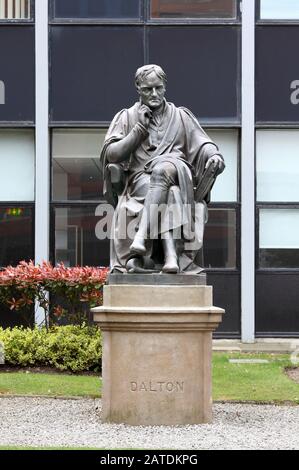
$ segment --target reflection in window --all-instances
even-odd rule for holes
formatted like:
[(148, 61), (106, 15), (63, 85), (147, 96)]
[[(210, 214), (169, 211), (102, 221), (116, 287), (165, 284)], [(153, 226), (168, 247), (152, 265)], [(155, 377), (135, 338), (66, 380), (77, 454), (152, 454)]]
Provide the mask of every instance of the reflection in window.
[(204, 266), (207, 268), (236, 268), (236, 213), (234, 209), (209, 209), (209, 220), (205, 228), (204, 247)]
[(11, 19), (17, 20), (18, 19), (31, 19), (30, 4), (30, 0), (0, 0), (0, 20), (6, 19), (10, 20)]
[(33, 240), (33, 218), (32, 209), (20, 206), (9, 207), (1, 206), (0, 209), (0, 268), (9, 265), (17, 265), (20, 261), (24, 260), (28, 261), (34, 257)]
[(34, 133), (30, 130), (10, 130), (0, 129), (0, 136), (0, 201), (34, 201), (34, 186), (35, 164), (35, 154)]
[(298, 0), (261, 0), (260, 7), (260, 18), (263, 19), (274, 19), (272, 20), (279, 19), (299, 19), (299, 4)]
[(151, 17), (154, 18), (236, 18), (236, 0), (184, 0), (186, 1), (178, 0), (151, 0)]
[(299, 268), (299, 209), (260, 209), (259, 231), (260, 267), (265, 268)]
[(61, 208), (55, 208), (55, 263), (63, 262), (67, 267), (72, 266), (82, 266), (86, 265), (93, 266), (109, 266), (109, 257), (110, 241), (108, 236), (103, 240), (99, 240), (96, 235), (96, 228), (97, 224), (102, 218), (95, 215), (96, 213), (96, 206), (86, 207)]
[(139, 18), (140, 14), (140, 0), (66, 0), (54, 0), (54, 18), (75, 18), (102, 19), (125, 18), (130, 19)]
[(259, 130), (257, 133), (256, 147), (257, 151), (257, 201), (287, 202), (299, 202), (299, 130)]
[(238, 183), (238, 130), (209, 130), (208, 128), (207, 132), (209, 136), (217, 145), (224, 158), (226, 167), (224, 172), (218, 178), (212, 190), (211, 199), (212, 202), (236, 202), (238, 193), (237, 189)]
[(58, 130), (53, 132), (52, 149), (53, 181), (53, 200), (57, 201), (76, 200), (99, 200), (102, 196), (102, 182), (100, 169), (99, 156), (106, 130), (91, 130)]

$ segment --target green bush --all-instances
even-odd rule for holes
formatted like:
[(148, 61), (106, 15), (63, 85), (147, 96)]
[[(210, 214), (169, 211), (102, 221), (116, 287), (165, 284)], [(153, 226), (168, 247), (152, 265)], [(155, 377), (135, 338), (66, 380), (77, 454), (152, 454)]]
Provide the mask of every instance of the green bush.
[(74, 372), (89, 370), (99, 370), (101, 364), (102, 348), (100, 331), (96, 326), (76, 325), (68, 325), (66, 326), (54, 326), (47, 332), (46, 328), (34, 328), (34, 329), (19, 327), (4, 329), (0, 328), (0, 340), (4, 345), (6, 364), (26, 367), (31, 366), (51, 366), (63, 370), (70, 370)]

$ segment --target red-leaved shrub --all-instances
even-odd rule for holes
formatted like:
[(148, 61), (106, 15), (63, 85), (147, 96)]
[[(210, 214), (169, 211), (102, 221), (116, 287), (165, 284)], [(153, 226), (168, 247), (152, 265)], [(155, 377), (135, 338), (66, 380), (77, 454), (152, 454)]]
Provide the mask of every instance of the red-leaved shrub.
[[(102, 304), (102, 287), (107, 277), (108, 272), (108, 268), (84, 267), (79, 267), (67, 268), (62, 263), (54, 267), (49, 262), (43, 262), (42, 265), (35, 265), (32, 261), (28, 262), (22, 261), (15, 267), (9, 266), (0, 272), (0, 303), (1, 303), (16, 311), (34, 304), (36, 302), (42, 307), (45, 313), (45, 326), (49, 327), (49, 318), (66, 316), (72, 323), (77, 323), (82, 321), (82, 308), (79, 307), (83, 305), (89, 308)], [(49, 299), (53, 299), (51, 303)]]

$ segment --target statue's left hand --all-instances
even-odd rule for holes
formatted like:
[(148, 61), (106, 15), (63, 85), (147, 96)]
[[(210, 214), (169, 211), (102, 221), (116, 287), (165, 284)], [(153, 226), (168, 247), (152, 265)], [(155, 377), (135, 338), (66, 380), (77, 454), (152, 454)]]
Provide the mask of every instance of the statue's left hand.
[(214, 155), (208, 159), (206, 164), (205, 169), (209, 168), (212, 164), (215, 170), (217, 170), (218, 175), (219, 174), (222, 173), (225, 167), (225, 166), (224, 162), (220, 156), (216, 155)]

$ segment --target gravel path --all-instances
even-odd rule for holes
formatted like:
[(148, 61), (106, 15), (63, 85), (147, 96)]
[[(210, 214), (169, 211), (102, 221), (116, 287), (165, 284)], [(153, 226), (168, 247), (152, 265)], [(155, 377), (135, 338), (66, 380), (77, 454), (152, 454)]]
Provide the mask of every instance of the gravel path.
[(123, 425), (102, 424), (101, 419), (101, 401), (92, 399), (67, 400), (63, 399), (18, 397), (0, 397), (0, 445), (27, 446), (46, 446), (97, 447), (109, 449), (121, 448), (164, 449), (197, 449), (299, 449), (299, 406), (246, 405), (240, 404), (214, 404), (214, 423), (209, 425), (197, 425), (170, 427), (166, 426), (156, 427), (131, 427)]

